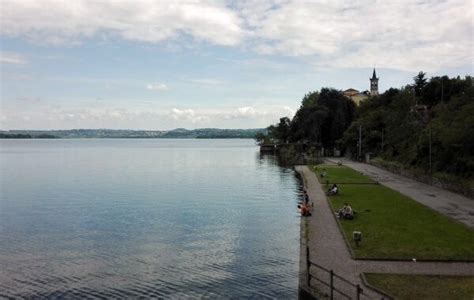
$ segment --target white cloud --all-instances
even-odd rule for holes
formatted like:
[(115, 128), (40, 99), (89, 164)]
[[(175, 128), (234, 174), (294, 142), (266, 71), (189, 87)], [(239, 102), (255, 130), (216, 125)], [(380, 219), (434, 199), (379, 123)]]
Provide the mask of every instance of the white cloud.
[(282, 107), (282, 108), (284, 112), (282, 115), (282, 116), (286, 116), (287, 117), (292, 118), (296, 112), (296, 110), (289, 107), (289, 106), (286, 106)]
[(297, 56), (308, 56), (319, 65), (338, 67), (369, 67), (374, 66), (412, 71), (423, 70), (436, 70), (446, 67), (453, 67), (472, 64), (473, 38), (472, 15), (472, 0), (430, 1), (419, 2), (406, 0), (398, 1), (322, 1), (290, 1), (260, 8), (261, 12), (257, 14), (252, 10), (253, 2), (249, 2), (240, 9), (242, 15), (253, 27), (253, 47), (260, 53), (269, 55), (274, 54)]
[(209, 116), (201, 114), (196, 114), (194, 110), (190, 109), (186, 109), (182, 110), (175, 108), (173, 108), (170, 114), (173, 119), (177, 121), (188, 121), (192, 123), (193, 124), (206, 122), (210, 120)]
[(119, 37), (123, 39), (155, 43), (170, 39), (175, 39), (181, 36), (190, 36), (199, 41), (203, 40), (218, 45), (237, 45), (243, 36), (239, 18), (223, 4), (212, 1), (155, 1), (151, 0), (131, 1), (111, 1), (77, 0), (73, 1), (51, 0), (38, 1), (34, 0), (2, 1), (2, 17), (0, 21), (0, 32), (4, 35), (16, 37), (20, 36), (36, 42), (50, 44), (78, 43), (84, 38), (90, 38), (96, 36)]
[(156, 83), (154, 84), (147, 84), (146, 87), (148, 90), (157, 91), (166, 91), (170, 89), (165, 84), (161, 83)]
[(241, 107), (237, 109), (237, 111), (240, 115), (245, 116), (254, 116), (258, 113), (257, 112), (254, 107), (250, 107), (246, 106), (248, 107)]
[(14, 53), (6, 52), (0, 52), (0, 63), (13, 64), (27, 64), (28, 62), (22, 55)]
[(261, 105), (257, 106), (248, 106), (240, 107), (230, 112), (226, 112), (221, 115), (225, 119), (255, 120), (267, 120), (268, 124), (273, 123), (281, 117), (292, 117), (296, 111), (287, 106), (273, 105)]
[[(239, 47), (267, 55), (280, 55), (300, 57), (313, 64), (326, 67), (370, 67), (389, 68), (410, 71), (435, 71), (445, 68), (472, 65), (473, 43), (472, 0), (420, 1), (403, 0), (395, 1), (360, 1), (326, 0), (304, 1), (291, 0), (285, 1), (275, 0), (227, 2), (215, 1), (164, 1), (142, 0), (138, 1), (86, 0), (67, 1), (57, 0), (17, 0), (2, 2), (2, 17), (0, 21), (0, 34), (11, 37), (18, 37), (41, 43), (54, 44), (75, 44), (89, 38), (102, 38), (109, 41), (115, 39), (153, 43), (168, 41), (186, 44), (189, 40), (213, 44)], [(25, 63), (21, 58), (8, 57), (1, 60), (10, 63)], [(199, 79), (194, 83), (207, 84), (220, 84), (216, 81)]]
[(195, 114), (194, 110), (190, 109), (181, 110), (176, 108), (173, 108), (171, 111), (171, 116), (175, 119), (177, 120), (185, 118), (183, 119), (186, 119), (193, 118)]
[[(237, 107), (222, 107), (176, 108), (163, 107), (155, 104), (135, 105), (130, 106), (115, 104), (98, 103), (94, 101), (80, 104), (67, 103), (60, 105), (51, 103), (47, 100), (40, 101), (29, 101), (20, 105), (13, 103), (5, 103), (0, 111), (0, 129), (32, 129), (36, 128), (49, 129), (92, 128), (109, 128), (154, 129), (163, 130), (181, 127), (190, 128), (214, 127), (219, 128), (261, 128), (277, 122), (279, 117), (290, 116), (294, 109), (279, 105), (257, 105)], [(29, 99), (33, 99), (36, 97), (23, 97)]]

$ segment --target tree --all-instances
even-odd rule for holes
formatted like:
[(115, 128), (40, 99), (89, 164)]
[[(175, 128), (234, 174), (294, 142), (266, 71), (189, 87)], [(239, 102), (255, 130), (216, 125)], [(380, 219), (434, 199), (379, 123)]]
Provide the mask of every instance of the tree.
[[(362, 148), (364, 152), (370, 152), (390, 161), (395, 161), (407, 167), (412, 167), (429, 171), (429, 141), (431, 135), (432, 171), (437, 172), (445, 172), (465, 177), (474, 176), (474, 100), (474, 87), (470, 76), (464, 78), (434, 77), (425, 82), (424, 73), (420, 72), (415, 78), (415, 85), (423, 86), (420, 99), (428, 108), (413, 107), (413, 96), (412, 85), (401, 89), (390, 89), (377, 97), (373, 97), (364, 102), (357, 108), (355, 120), (337, 143), (355, 153), (358, 140), (358, 126), (362, 125)], [(432, 112), (429, 118), (424, 118), (427, 109)], [(382, 132), (384, 148), (382, 148)]]
[(417, 75), (413, 77), (415, 83), (414, 86), (415, 92), (415, 96), (420, 97), (421, 97), (423, 90), (424, 86), (425, 87), (427, 80), (425, 77), (426, 73), (421, 71), (417, 74)]
[(276, 137), (280, 142), (287, 143), (289, 139), (290, 132), (290, 128), (291, 120), (287, 117), (282, 117), (284, 118), (280, 118), (280, 122), (278, 124), (276, 128)]
[(290, 142), (302, 143), (319, 144), (328, 148), (334, 147), (336, 142), (343, 134), (352, 121), (355, 110), (355, 105), (352, 100), (345, 97), (340, 91), (330, 88), (322, 88), (320, 92), (310, 92), (303, 97), (300, 107), (291, 121), (289, 136)]

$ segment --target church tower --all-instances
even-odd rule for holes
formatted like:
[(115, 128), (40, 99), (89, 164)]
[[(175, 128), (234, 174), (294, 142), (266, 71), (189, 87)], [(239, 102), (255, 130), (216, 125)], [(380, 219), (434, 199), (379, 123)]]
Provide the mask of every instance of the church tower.
[(372, 78), (370, 78), (370, 94), (371, 96), (375, 96), (379, 95), (378, 88), (378, 82), (379, 78), (376, 77), (376, 72), (374, 67)]

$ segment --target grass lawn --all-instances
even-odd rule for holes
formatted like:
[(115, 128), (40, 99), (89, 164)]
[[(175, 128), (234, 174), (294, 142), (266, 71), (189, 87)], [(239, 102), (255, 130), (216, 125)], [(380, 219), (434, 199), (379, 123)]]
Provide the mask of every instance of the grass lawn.
[[(345, 183), (376, 183), (371, 178), (346, 166), (329, 165), (323, 164), (311, 167), (312, 169), (317, 175), (319, 182), (323, 184), (327, 183), (331, 184), (334, 183), (338, 184)], [(321, 173), (325, 170), (327, 175), (325, 177), (321, 177)]]
[(449, 276), (427, 275), (383, 274), (367, 273), (365, 275), (368, 283), (381, 290), (398, 299), (447, 299), (467, 299), (472, 300), (474, 295), (474, 276)]
[[(340, 195), (328, 198), (335, 211), (348, 202), (357, 213), (355, 220), (339, 220), (346, 235), (349, 239), (355, 254), (356, 258), (412, 259), (453, 260), (474, 260), (474, 231), (463, 224), (456, 222), (401, 194), (382, 185), (340, 185)], [(352, 233), (355, 230), (363, 232), (362, 244), (358, 248), (352, 240)]]

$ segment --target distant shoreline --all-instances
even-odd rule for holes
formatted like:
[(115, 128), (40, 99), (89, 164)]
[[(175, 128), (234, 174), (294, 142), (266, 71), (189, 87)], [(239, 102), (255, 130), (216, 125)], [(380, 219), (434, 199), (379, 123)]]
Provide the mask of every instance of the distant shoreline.
[(82, 129), (60, 130), (16, 130), (0, 131), (0, 139), (31, 139), (86, 138), (136, 138), (145, 139), (156, 138), (175, 138), (198, 139), (254, 139), (257, 133), (265, 132), (267, 129), (226, 129), (208, 128), (188, 130), (188, 129), (179, 128), (174, 130), (164, 131), (140, 130), (101, 129)]
[(69, 140), (78, 139), (86, 140), (99, 139), (159, 139), (163, 140), (170, 139), (186, 139), (190, 140), (195, 139), (203, 139), (201, 140), (210, 139), (214, 140), (219, 139), (255, 139), (251, 137), (64, 137), (40, 137), (36, 136), (32, 137), (8, 137), (0, 136), (0, 140), (29, 140), (36, 139), (34, 140), (41, 139)]

